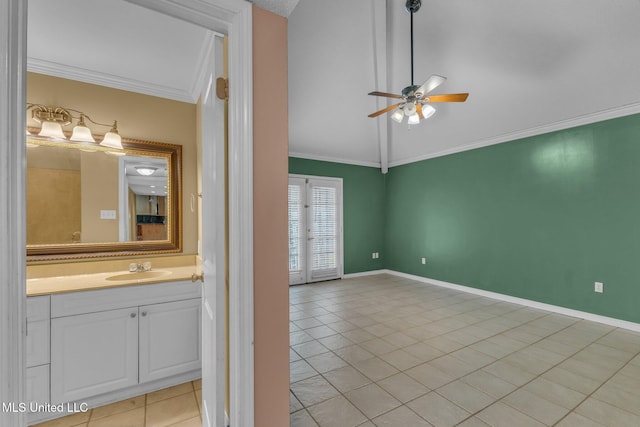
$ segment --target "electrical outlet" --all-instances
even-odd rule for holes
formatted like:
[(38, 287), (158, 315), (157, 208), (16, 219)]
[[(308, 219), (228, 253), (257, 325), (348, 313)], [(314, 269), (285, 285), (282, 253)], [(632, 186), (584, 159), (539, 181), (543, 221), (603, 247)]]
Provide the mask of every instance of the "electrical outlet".
[(421, 258), (421, 262), (424, 266), (426, 263), (426, 258), (424, 257)]
[(603, 293), (603, 283), (601, 282), (595, 282), (594, 287), (594, 292), (599, 293)]

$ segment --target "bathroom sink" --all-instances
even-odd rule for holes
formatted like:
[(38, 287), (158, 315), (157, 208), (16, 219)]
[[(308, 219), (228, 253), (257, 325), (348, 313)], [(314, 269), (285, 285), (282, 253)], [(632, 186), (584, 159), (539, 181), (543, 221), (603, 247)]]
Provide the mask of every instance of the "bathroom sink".
[(115, 275), (107, 277), (106, 280), (111, 281), (129, 281), (145, 279), (149, 279), (161, 277), (171, 273), (168, 271), (147, 271), (143, 272), (133, 272)]

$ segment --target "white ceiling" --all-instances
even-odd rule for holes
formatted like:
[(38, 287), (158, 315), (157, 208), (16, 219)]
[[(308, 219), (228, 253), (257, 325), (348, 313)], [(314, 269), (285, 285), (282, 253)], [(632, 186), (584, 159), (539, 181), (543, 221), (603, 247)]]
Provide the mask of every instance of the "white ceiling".
[[(431, 74), (445, 75), (449, 79), (432, 93), (470, 92), (467, 103), (436, 104), (437, 114), (409, 130), (406, 124), (396, 124), (385, 115), (371, 120), (367, 115), (387, 105), (385, 99), (379, 106), (368, 92), (376, 90), (398, 93), (410, 83), (410, 16), (402, 0), (385, 0), (301, 0), (289, 18), (289, 72), (290, 152), (307, 157), (379, 165), (387, 150), (390, 166), (597, 120), (640, 111), (640, 0), (543, 0), (526, 2), (507, 0), (424, 0), (421, 10), (414, 15), (415, 49), (415, 83), (420, 84)], [(374, 29), (373, 6), (378, 4), (386, 17)], [(386, 59), (376, 68), (376, 55)]]
[(203, 77), (201, 70), (213, 43), (213, 33), (189, 23), (119, 0), (29, 0), (27, 51), (29, 70), (45, 74), (192, 103), (197, 101)]
[[(391, 121), (386, 115), (371, 120), (366, 115), (386, 106), (387, 100), (366, 95), (374, 90), (398, 93), (410, 83), (409, 16), (405, 9), (405, 0), (253, 0), (256, 5), (288, 17), (290, 153), (301, 156), (380, 166), (394, 165), (640, 111), (640, 0), (545, 0), (522, 2), (507, 0), (424, 0), (421, 10), (415, 16), (415, 84), (420, 84), (431, 74), (445, 75), (449, 79), (432, 93), (470, 92), (467, 103), (436, 104), (437, 114), (411, 129)], [(29, 0), (28, 68), (32, 71), (194, 103), (201, 88), (201, 70), (214, 35), (198, 27), (119, 0)]]

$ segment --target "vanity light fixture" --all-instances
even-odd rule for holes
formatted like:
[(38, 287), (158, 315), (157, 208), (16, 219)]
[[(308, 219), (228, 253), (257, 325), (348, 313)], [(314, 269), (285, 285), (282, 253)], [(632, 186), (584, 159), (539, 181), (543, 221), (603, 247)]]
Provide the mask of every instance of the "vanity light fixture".
[[(85, 119), (94, 125), (101, 126), (111, 127), (111, 130), (105, 134), (99, 145), (116, 150), (123, 150), (121, 139), (117, 127), (117, 120), (112, 125), (96, 122), (83, 112), (69, 108), (45, 106), (38, 104), (33, 104), (29, 103), (26, 107), (27, 110), (31, 110), (33, 119), (37, 122), (41, 123), (41, 128), (38, 134), (38, 138), (49, 139), (56, 141), (70, 141), (85, 145), (88, 151), (91, 151), (91, 144), (96, 143), (91, 130), (86, 124)], [(72, 124), (73, 119), (77, 120), (76, 126), (73, 127), (72, 135), (67, 139), (62, 127)], [(31, 135), (28, 130), (26, 135)]]
[(153, 174), (158, 168), (149, 166), (136, 166), (135, 168), (137, 172), (141, 175), (145, 176), (149, 176)]

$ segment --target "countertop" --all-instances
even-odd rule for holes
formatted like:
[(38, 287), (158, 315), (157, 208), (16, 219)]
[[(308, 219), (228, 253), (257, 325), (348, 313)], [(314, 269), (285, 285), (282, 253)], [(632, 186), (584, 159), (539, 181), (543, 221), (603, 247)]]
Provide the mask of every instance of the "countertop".
[[(102, 273), (85, 274), (27, 279), (26, 283), (27, 291), (26, 289), (27, 296), (32, 296), (110, 288), (126, 286), (158, 283), (185, 280), (190, 280), (193, 274), (198, 272), (198, 267), (194, 265), (184, 266), (152, 269), (150, 272), (156, 274), (151, 277), (144, 273), (131, 273), (127, 271), (118, 271)], [(116, 276), (121, 280), (112, 280)]]

